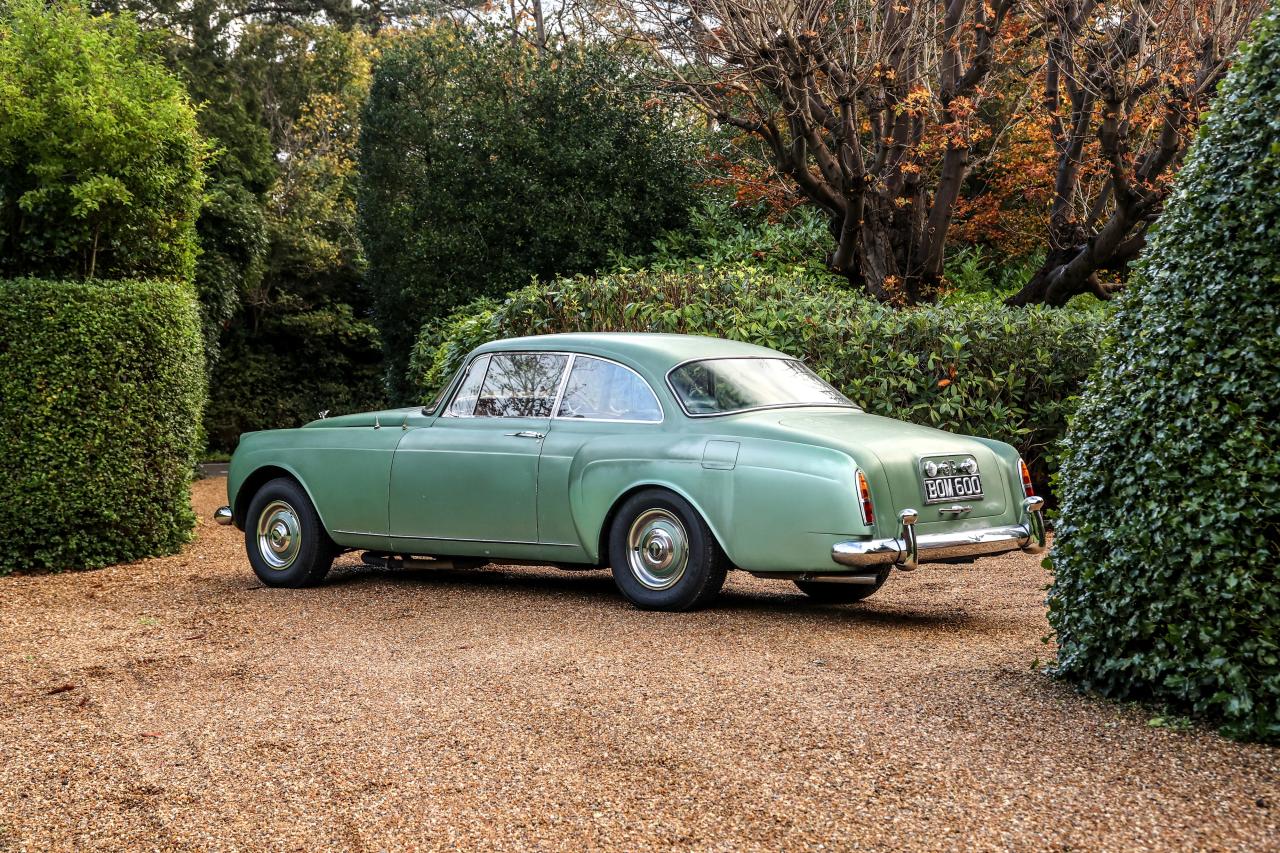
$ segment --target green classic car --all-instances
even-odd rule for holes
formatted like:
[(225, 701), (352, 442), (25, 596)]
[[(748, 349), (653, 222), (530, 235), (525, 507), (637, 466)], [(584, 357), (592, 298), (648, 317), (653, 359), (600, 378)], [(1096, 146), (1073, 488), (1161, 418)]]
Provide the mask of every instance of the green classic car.
[(492, 562), (549, 564), (565, 568), (609, 567), (622, 594), (639, 607), (680, 611), (706, 604), (719, 592), (729, 568), (793, 581), (808, 595), (825, 602), (861, 601), (883, 585), (893, 569), (912, 570), (921, 562), (956, 562), (1018, 549), (1034, 554), (1045, 548), (1042, 504), (1015, 449), (1002, 442), (953, 434), (865, 413), (798, 360), (770, 349), (709, 337), (657, 334), (599, 333), (537, 336), (493, 342), (475, 349), (433, 405), (324, 418), (298, 428), (244, 434), (230, 465), (227, 506), (215, 512), (216, 521), (243, 529), (249, 561), (265, 585), (297, 587), (318, 583), (341, 550), (361, 549), (373, 565), (476, 566)]

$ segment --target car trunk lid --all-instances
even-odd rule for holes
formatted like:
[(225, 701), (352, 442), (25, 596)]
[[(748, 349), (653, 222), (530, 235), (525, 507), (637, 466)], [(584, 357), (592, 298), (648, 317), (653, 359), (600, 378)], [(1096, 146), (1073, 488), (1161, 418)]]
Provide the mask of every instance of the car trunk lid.
[[(808, 434), (847, 451), (857, 459), (870, 451), (881, 464), (892, 496), (894, 512), (909, 507), (918, 509), (920, 523), (951, 522), (963, 527), (963, 521), (1002, 515), (1008, 508), (1007, 479), (998, 459), (986, 444), (969, 437), (854, 411), (827, 411), (787, 414), (778, 421), (779, 426)], [(974, 475), (980, 479), (982, 496), (966, 493), (965, 485), (972, 488)], [(934, 474), (935, 488), (927, 495), (925, 481), (929, 472)], [(972, 475), (966, 473), (969, 462), (977, 468)], [(968, 482), (957, 489), (956, 477)]]

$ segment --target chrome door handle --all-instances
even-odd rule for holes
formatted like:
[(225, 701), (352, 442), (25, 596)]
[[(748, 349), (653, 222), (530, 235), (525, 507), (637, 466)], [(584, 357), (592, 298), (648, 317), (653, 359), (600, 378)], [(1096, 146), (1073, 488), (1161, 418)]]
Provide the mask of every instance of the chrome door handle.
[(505, 434), (510, 437), (516, 437), (534, 439), (542, 439), (546, 437), (544, 433), (528, 430), (514, 432)]

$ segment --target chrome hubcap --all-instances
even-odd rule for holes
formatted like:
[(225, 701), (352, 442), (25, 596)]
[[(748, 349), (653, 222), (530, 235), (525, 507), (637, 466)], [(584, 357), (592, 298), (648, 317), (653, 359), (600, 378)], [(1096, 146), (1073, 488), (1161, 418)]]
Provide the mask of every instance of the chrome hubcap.
[(259, 553), (268, 566), (276, 570), (286, 570), (296, 559), (301, 544), (300, 526), (296, 512), (289, 504), (283, 501), (273, 501), (265, 507), (259, 517), (257, 528), (257, 538)]
[(640, 584), (651, 590), (664, 590), (676, 584), (684, 574), (688, 561), (688, 539), (684, 526), (674, 514), (662, 509), (650, 509), (640, 514), (632, 524), (628, 534), (628, 560), (631, 573)]

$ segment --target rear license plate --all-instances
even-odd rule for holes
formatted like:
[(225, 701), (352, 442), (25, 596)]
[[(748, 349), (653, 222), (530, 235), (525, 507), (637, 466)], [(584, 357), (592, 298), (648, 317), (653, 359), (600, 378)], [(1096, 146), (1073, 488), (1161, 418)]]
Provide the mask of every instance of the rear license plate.
[(954, 475), (923, 478), (924, 493), (926, 504), (930, 504), (963, 499), (982, 498), (983, 492), (980, 474), (964, 475)]

